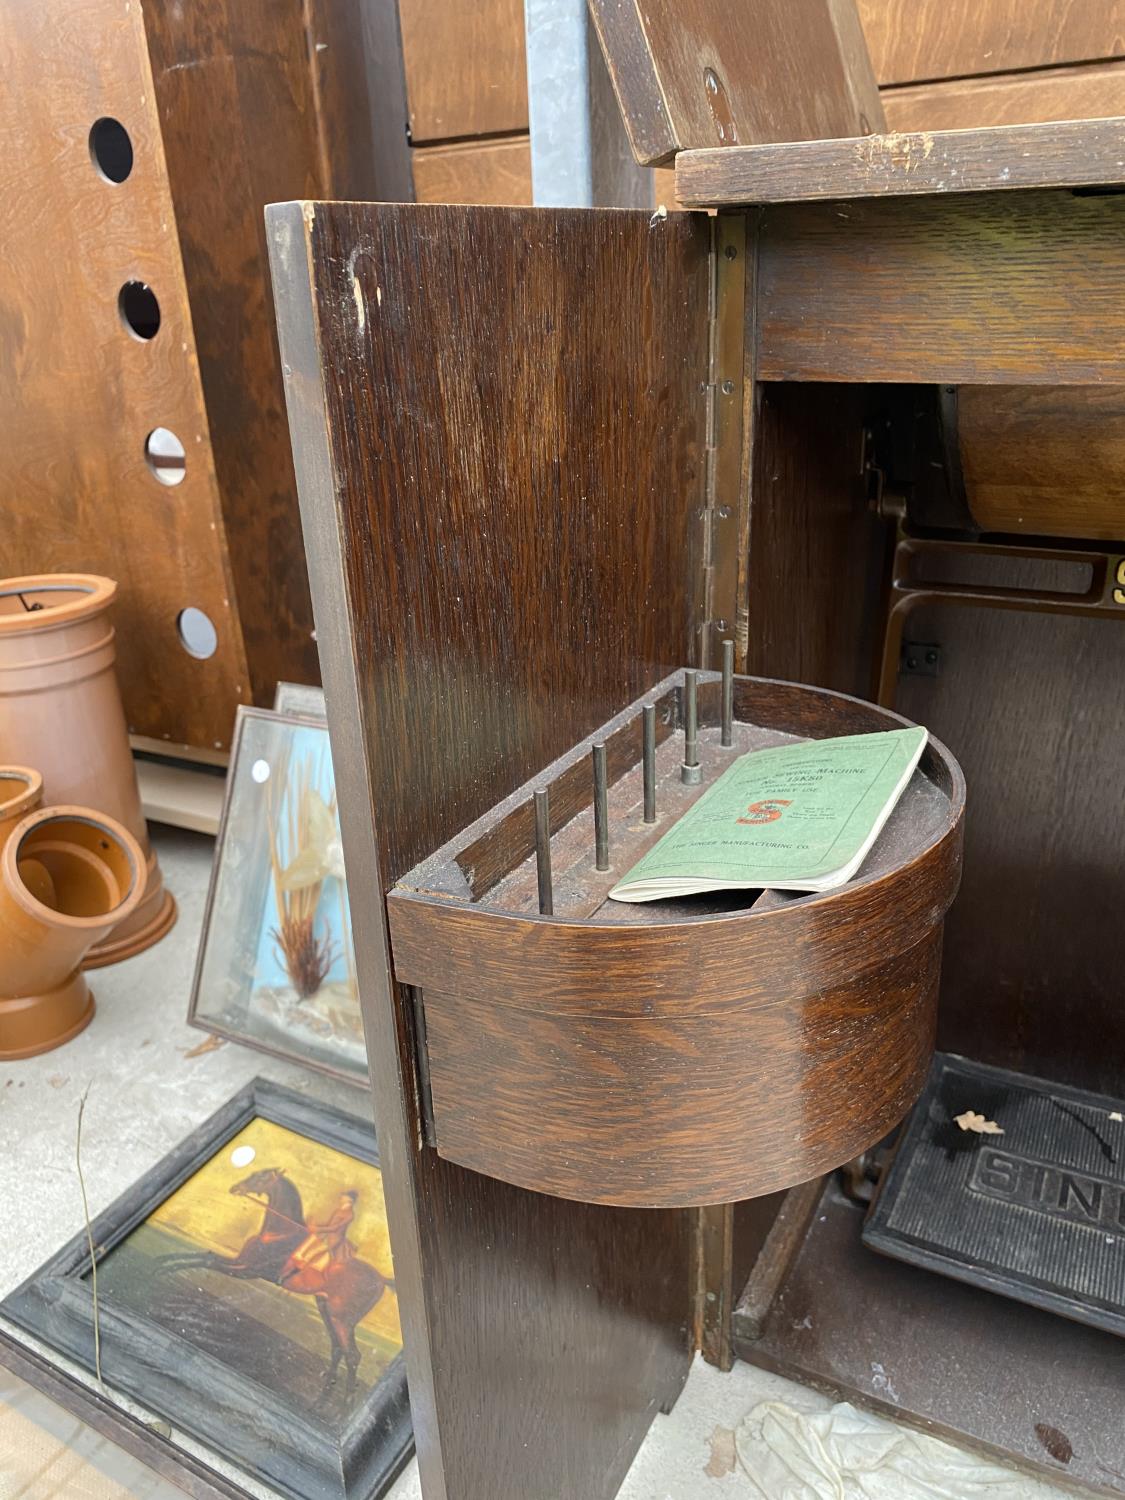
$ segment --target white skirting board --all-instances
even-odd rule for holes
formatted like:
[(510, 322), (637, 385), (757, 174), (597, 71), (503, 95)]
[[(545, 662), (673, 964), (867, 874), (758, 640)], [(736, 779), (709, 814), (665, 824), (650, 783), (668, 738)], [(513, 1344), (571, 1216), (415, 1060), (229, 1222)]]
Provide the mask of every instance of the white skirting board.
[(218, 831), (225, 786), (225, 776), (214, 768), (182, 762), (178, 763), (134, 756), (144, 815), (149, 822), (157, 822), (214, 836)]

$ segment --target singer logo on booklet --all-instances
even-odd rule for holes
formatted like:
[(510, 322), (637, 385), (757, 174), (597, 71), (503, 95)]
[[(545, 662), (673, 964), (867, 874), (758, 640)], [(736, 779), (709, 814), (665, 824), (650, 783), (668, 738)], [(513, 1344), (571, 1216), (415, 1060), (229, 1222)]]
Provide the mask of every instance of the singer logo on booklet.
[(782, 817), (783, 809), (792, 805), (791, 799), (775, 799), (750, 803), (746, 811), (753, 816), (740, 816), (737, 820), (738, 824), (749, 825), (765, 824), (776, 821)]
[(618, 902), (672, 899), (719, 890), (825, 891), (843, 885), (856, 874), (914, 774), (926, 745), (927, 730), (917, 727), (770, 746), (738, 755), (608, 893)]

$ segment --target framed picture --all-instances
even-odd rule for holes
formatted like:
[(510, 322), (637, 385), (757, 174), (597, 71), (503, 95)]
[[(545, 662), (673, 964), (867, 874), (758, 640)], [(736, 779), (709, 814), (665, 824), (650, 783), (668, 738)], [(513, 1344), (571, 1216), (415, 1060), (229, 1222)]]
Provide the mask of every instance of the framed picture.
[(363, 1085), (368, 1075), (328, 733), (325, 722), (246, 707), (238, 710), (229, 772), (188, 1015), (191, 1025), (277, 1056), (298, 1061), (344, 1081)]
[(141, 1403), (159, 1419), (202, 1442), (239, 1472), (298, 1500), (371, 1500), (384, 1492), (410, 1455), (412, 1436), (393, 1271), (374, 1130), (363, 1121), (256, 1079), (92, 1224), (90, 1239), (81, 1233), (0, 1305), (3, 1317), (95, 1375), (100, 1365), (103, 1393), (88, 1392), (92, 1410), (125, 1395)]

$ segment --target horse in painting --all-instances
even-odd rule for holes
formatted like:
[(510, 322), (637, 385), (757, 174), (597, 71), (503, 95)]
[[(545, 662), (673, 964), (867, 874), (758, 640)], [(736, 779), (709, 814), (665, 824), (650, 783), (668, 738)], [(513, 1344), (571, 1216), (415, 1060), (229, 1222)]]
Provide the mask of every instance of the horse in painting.
[(296, 1295), (313, 1296), (330, 1340), (330, 1367), (325, 1378), (326, 1389), (335, 1383), (341, 1361), (347, 1366), (347, 1393), (354, 1392), (361, 1354), (354, 1334), (357, 1325), (395, 1283), (370, 1264), (355, 1256), (323, 1266), (292, 1262), (292, 1258), (309, 1234), (299, 1191), (281, 1169), (264, 1168), (230, 1187), (231, 1194), (264, 1200), (263, 1220), (256, 1234), (247, 1239), (236, 1254), (229, 1256), (212, 1251), (164, 1256), (160, 1268), (169, 1271), (200, 1268), (241, 1279), (262, 1279)]

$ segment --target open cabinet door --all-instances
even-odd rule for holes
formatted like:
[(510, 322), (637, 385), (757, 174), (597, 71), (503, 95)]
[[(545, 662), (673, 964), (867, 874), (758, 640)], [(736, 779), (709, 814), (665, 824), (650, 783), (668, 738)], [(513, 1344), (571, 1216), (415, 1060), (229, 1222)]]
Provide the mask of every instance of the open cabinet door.
[(410, 992), (392, 980), (383, 897), (403, 873), (672, 669), (691, 659), (702, 600), (710, 231), (706, 217), (639, 213), (349, 204), (289, 204), (268, 209), (275, 297), (352, 900), (354, 934), (423, 1487), (427, 1500), (593, 1500), (614, 1495), (655, 1410), (674, 1401), (690, 1363), (695, 1221), (690, 1211), (602, 1208), (531, 1194), (445, 1162), (426, 1143), (425, 1088)]

